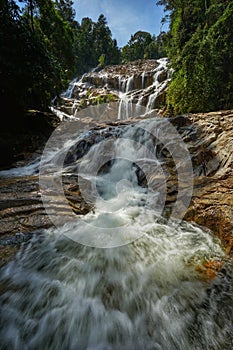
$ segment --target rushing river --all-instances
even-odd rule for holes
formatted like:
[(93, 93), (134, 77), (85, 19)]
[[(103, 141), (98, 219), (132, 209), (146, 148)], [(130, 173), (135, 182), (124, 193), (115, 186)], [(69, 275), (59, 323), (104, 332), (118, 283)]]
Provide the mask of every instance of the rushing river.
[[(83, 217), (75, 217), (59, 226), (35, 233), (31, 239), (23, 244), (16, 258), (1, 269), (0, 274), (1, 290), (0, 349), (9, 350), (192, 350), (229, 350), (233, 348), (233, 290), (232, 277), (220, 241), (208, 231), (188, 222), (165, 219), (159, 209), (164, 197), (164, 174), (161, 170), (161, 160), (157, 157), (158, 149), (152, 136), (157, 135), (159, 122), (149, 122), (138, 130), (129, 126), (124, 128), (119, 139), (120, 130), (111, 128), (113, 143), (101, 142), (101, 130), (98, 136), (100, 142), (95, 142), (81, 160), (77, 157), (61, 171), (68, 173), (78, 173), (83, 180), (95, 183), (94, 210)], [(151, 174), (151, 169), (163, 179), (155, 189), (138, 185), (138, 168), (142, 165)], [(223, 267), (213, 279), (200, 272), (203, 267), (203, 262), (213, 260), (223, 262)], [(95, 173), (94, 165), (100, 156), (110, 151), (110, 161), (106, 170)], [(49, 152), (42, 161), (51, 163), (78, 141), (77, 138), (54, 153)], [(22, 169), (22, 174), (38, 171), (39, 161)], [(18, 175), (21, 169), (2, 173), (9, 176)], [(158, 126), (149, 133), (145, 129), (148, 124)], [(162, 143), (175, 140), (169, 135)], [(54, 165), (47, 175), (50, 180)], [(150, 151), (154, 155), (150, 160)]]
[(1, 349), (89, 349), (98, 350), (123, 349), (127, 350), (156, 349), (231, 349), (233, 338), (232, 330), (233, 290), (231, 277), (224, 269), (212, 283), (204, 280), (194, 268), (205, 259), (209, 259), (213, 256), (224, 257), (218, 241), (213, 240), (209, 233), (187, 223), (174, 228), (159, 221), (153, 213), (147, 211), (143, 219), (133, 225), (143, 227), (145, 234), (133, 243), (117, 248), (94, 248), (81, 245), (51, 229), (34, 238), (22, 248), (16, 259), (1, 271), (1, 282), (6, 291), (1, 296)]

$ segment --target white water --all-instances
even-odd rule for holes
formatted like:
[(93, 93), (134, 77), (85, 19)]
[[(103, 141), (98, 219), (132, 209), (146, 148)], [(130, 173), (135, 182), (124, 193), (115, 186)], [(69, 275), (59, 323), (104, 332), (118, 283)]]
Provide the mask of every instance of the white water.
[(133, 90), (133, 88), (134, 76), (132, 76), (128, 78), (126, 88), (126, 93), (127, 93), (132, 90)]
[[(137, 104), (137, 108), (132, 112), (132, 100), (133, 102), (135, 92), (134, 87), (134, 76), (129, 77), (122, 82), (121, 77), (119, 77), (119, 100), (120, 98), (119, 104), (118, 119), (124, 120), (134, 116), (139, 116), (152, 111), (155, 107), (155, 100), (161, 93), (165, 89), (170, 78), (167, 79), (161, 82), (159, 81), (159, 77), (163, 71), (168, 71), (168, 58), (162, 58), (157, 60), (158, 64), (154, 71), (153, 84), (144, 89), (145, 81), (145, 72), (142, 73), (141, 77), (142, 81), (142, 85), (141, 90), (138, 91), (137, 96), (137, 100), (133, 103)], [(145, 95), (149, 95), (144, 113), (142, 112), (144, 108), (141, 104), (145, 96)]]
[(159, 77), (159, 76), (163, 70), (167, 69), (168, 62), (167, 58), (163, 58), (159, 60), (158, 59), (159, 64), (154, 75), (153, 82), (154, 91), (149, 97), (146, 108), (146, 112), (151, 112), (149, 111), (153, 110), (155, 101), (157, 97), (163, 90), (167, 84), (167, 81), (163, 81), (161, 84), (158, 79)]
[[(31, 241), (25, 244), (15, 259), (0, 271), (2, 290), (0, 299), (1, 311), (0, 329), (1, 349), (98, 350), (230, 350), (233, 343), (232, 326), (233, 296), (232, 277), (224, 271), (211, 283), (201, 277), (196, 269), (204, 261), (214, 259), (224, 260), (225, 256), (219, 241), (208, 232), (190, 223), (167, 223), (151, 204), (150, 198), (156, 199), (156, 192), (148, 194), (147, 189), (138, 186), (134, 163), (140, 164), (140, 159), (147, 163), (144, 152), (134, 141), (139, 142), (151, 150), (156, 147), (147, 133), (128, 126), (123, 134), (124, 138), (115, 140), (112, 145), (114, 149), (111, 157), (116, 160), (109, 171), (92, 179), (93, 168), (98, 161), (97, 154), (101, 154), (106, 147), (102, 143), (93, 146), (80, 167), (79, 162), (69, 166), (69, 172), (78, 166), (81, 174), (96, 182), (98, 193), (95, 204), (95, 212), (66, 223), (62, 227), (53, 228), (35, 234)], [(90, 236), (90, 246), (94, 240), (106, 247), (109, 241), (122, 246), (115, 248), (93, 248), (77, 243), (77, 236), (79, 241)], [(63, 149), (58, 150), (57, 157), (74, 143), (67, 140)], [(159, 161), (155, 159), (152, 163), (153, 171), (157, 173)], [(127, 245), (121, 245), (124, 238)]]
[(132, 76), (125, 80), (123, 84), (123, 87), (121, 87), (121, 78), (119, 75), (119, 99), (118, 118), (120, 120), (126, 120), (130, 118), (131, 117), (135, 116), (134, 114), (133, 107), (132, 98), (133, 97), (128, 94), (133, 88), (134, 76)]
[(40, 161), (40, 157), (38, 157), (29, 164), (27, 164), (27, 165), (9, 169), (0, 171), (0, 177), (13, 177), (22, 176), (26, 176), (38, 173), (39, 169)]
[(144, 89), (145, 77), (145, 72), (143, 72), (142, 75), (142, 89)]
[[(219, 240), (213, 237), (211, 233), (187, 222), (168, 222), (163, 218), (160, 205), (164, 200), (163, 187), (166, 183), (160, 160), (155, 157), (158, 144), (154, 140), (155, 135), (157, 139), (163, 131), (162, 122), (152, 120), (141, 124), (145, 130), (129, 126), (120, 132), (118, 128), (112, 128), (112, 142), (94, 144), (87, 155), (64, 168), (63, 173), (78, 173), (91, 183), (91, 192), (85, 195), (94, 202), (94, 211), (84, 216), (78, 216), (60, 226), (36, 233), (31, 240), (23, 245), (16, 259), (0, 270), (1, 293), (0, 300), (1, 311), (0, 326), (0, 348), (19, 350), (29, 349), (42, 350), (184, 350), (230, 350), (233, 345), (233, 324), (232, 320), (233, 302), (233, 290), (232, 277), (226, 268), (211, 282), (201, 276), (197, 269), (204, 261), (217, 260), (225, 261), (226, 257)], [(68, 132), (61, 148), (56, 143), (41, 161), (48, 166), (49, 178), (56, 169), (56, 163), (77, 142), (87, 137), (88, 133), (68, 139)], [(161, 175), (162, 179), (153, 190), (139, 186), (135, 165), (136, 164), (149, 174)], [(27, 175), (38, 172), (39, 159), (27, 166), (2, 172), (1, 176), (12, 176)], [(107, 173), (94, 175), (96, 170), (105, 160), (116, 159)], [(122, 115), (129, 117), (128, 109), (122, 105)], [(153, 108), (153, 94), (147, 108)], [(168, 142), (175, 141), (167, 135)], [(153, 84), (157, 84), (156, 72)]]
[(68, 89), (61, 94), (61, 96), (67, 98), (71, 98), (72, 96), (73, 91), (75, 86), (76, 81), (77, 83), (77, 78), (74, 78), (69, 84)]
[(120, 100), (119, 103), (118, 116), (118, 120), (125, 120), (129, 119), (129, 118), (134, 116), (132, 106), (132, 102), (131, 97), (128, 96), (127, 93), (124, 93), (120, 92), (119, 95)]
[(232, 296), (229, 281), (219, 279), (212, 285), (200, 280), (194, 268), (204, 258), (223, 254), (217, 243), (208, 234), (191, 225), (184, 225), (177, 229), (158, 223), (152, 214), (136, 224), (145, 227), (147, 232), (142, 238), (127, 246), (113, 249), (95, 249), (82, 246), (62, 236), (57, 236), (56, 230), (48, 230), (43, 236), (34, 238), (29, 245), (24, 248), (15, 261), (2, 270), (1, 281), (9, 290), (1, 296), (1, 345), (7, 349), (91, 349), (95, 350), (114, 349), (130, 350), (153, 349), (230, 349), (232, 318)]
[[(119, 75), (118, 78), (118, 91), (113, 90), (113, 93), (117, 93), (119, 98), (118, 119), (121, 120), (125, 120), (132, 117), (139, 116), (138, 112), (142, 114), (142, 109), (140, 107), (144, 108), (141, 103), (146, 95), (147, 103), (145, 110), (147, 114), (155, 108), (155, 100), (166, 87), (170, 77), (160, 83), (159, 76), (163, 71), (167, 71), (169, 77), (168, 64), (168, 58), (162, 58), (157, 60), (158, 65), (152, 72), (154, 75), (153, 83), (145, 88), (145, 72), (142, 72), (141, 77), (141, 90), (135, 90), (134, 83), (134, 75), (127, 77)], [(68, 114), (56, 107), (55, 105), (51, 106), (51, 110), (59, 117), (61, 121), (76, 117), (78, 113), (77, 110), (77, 100), (86, 96), (87, 91), (91, 87), (90, 83), (86, 82), (84, 78), (89, 75), (86, 72), (79, 80), (75, 79), (71, 81), (67, 90), (60, 95), (67, 101), (73, 102), (73, 107), (68, 113)], [(100, 73), (99, 74), (103, 81), (103, 85), (108, 83), (108, 72)], [(78, 97), (74, 98), (73, 94), (76, 88), (79, 90)], [(136, 110), (132, 110), (132, 103), (139, 105)]]

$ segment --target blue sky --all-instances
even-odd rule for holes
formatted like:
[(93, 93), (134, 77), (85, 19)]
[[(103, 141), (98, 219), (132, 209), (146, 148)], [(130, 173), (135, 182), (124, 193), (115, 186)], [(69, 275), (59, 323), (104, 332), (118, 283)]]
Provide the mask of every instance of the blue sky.
[(74, 0), (74, 6), (76, 13), (76, 19), (80, 22), (83, 17), (90, 17), (93, 21), (97, 20), (99, 15), (103, 13), (107, 19), (108, 25), (111, 30), (113, 38), (117, 39), (118, 46), (122, 47), (129, 41), (131, 34), (133, 34), (139, 30), (147, 31), (158, 36), (161, 30), (167, 30), (167, 25), (161, 27), (161, 20), (164, 15), (163, 7), (159, 6), (156, 6), (156, 0)]
[(161, 20), (164, 16), (163, 6), (156, 6), (156, 0), (73, 0), (76, 13), (76, 18), (80, 24), (83, 17), (89, 17), (96, 22), (100, 14), (104, 14), (112, 33), (113, 38), (117, 39), (118, 45), (120, 47), (126, 45), (129, 40), (131, 35), (135, 33), (139, 30), (146, 31), (152, 34), (158, 35), (161, 30), (167, 31), (168, 25), (161, 25)]

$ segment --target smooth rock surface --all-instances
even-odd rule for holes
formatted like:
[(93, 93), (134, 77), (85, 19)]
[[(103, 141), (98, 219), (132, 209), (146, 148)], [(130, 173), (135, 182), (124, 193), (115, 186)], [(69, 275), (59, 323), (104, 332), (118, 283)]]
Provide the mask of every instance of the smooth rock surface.
[(196, 130), (192, 141), (190, 141), (190, 151), (194, 156), (194, 169), (196, 170), (192, 202), (185, 216), (185, 219), (194, 221), (199, 224), (209, 228), (222, 239), (228, 253), (232, 255), (233, 251), (233, 110), (222, 111), (199, 114), (194, 114), (186, 116), (192, 123), (193, 129)]
[[(192, 200), (184, 218), (189, 221), (193, 221), (212, 230), (222, 241), (228, 254), (232, 255), (233, 241), (233, 110), (199, 114), (192, 114), (174, 117), (169, 119), (179, 132), (188, 146), (193, 165), (194, 185)], [(0, 206), (1, 244), (3, 251), (2, 263), (7, 260), (6, 256), (11, 257), (22, 240), (16, 240), (16, 234), (28, 235), (35, 231), (52, 226), (42, 202), (38, 181), (38, 175), (0, 179), (0, 191), (1, 195)], [(76, 177), (67, 175), (63, 179), (63, 187), (66, 198), (74, 213), (83, 215), (93, 209), (81, 197)], [(86, 140), (90, 147), (101, 140), (99, 136), (100, 130), (103, 139), (112, 136), (117, 137), (116, 129), (119, 136), (121, 129), (128, 125), (135, 125), (138, 119), (122, 121), (92, 125), (92, 132)], [(166, 208), (172, 207), (177, 195), (177, 181), (175, 166), (170, 155), (162, 152), (160, 156), (164, 158), (168, 171)], [(67, 207), (62, 199), (54, 193), (49, 193), (57, 216), (67, 215)], [(67, 164), (76, 161), (81, 150), (82, 146), (78, 144), (66, 159)], [(142, 173), (139, 183), (145, 185)], [(157, 175), (152, 173), (151, 177), (156, 179)], [(4, 244), (10, 240), (12, 244)], [(108, 172), (108, 167), (103, 170)]]

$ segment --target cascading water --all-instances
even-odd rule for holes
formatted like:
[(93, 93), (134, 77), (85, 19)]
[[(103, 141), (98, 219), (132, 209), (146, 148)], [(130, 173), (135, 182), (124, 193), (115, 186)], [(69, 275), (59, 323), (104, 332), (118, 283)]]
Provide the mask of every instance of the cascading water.
[(156, 98), (162, 90), (163, 90), (167, 83), (165, 81), (161, 83), (159, 81), (159, 77), (161, 73), (162, 72), (166, 69), (167, 69), (168, 60), (163, 58), (159, 60), (159, 64), (158, 68), (157, 68), (153, 78), (153, 83), (154, 91), (149, 97), (146, 108), (146, 112), (147, 112), (151, 111), (154, 107), (154, 105)]
[(127, 96), (127, 93), (124, 93), (120, 92), (119, 94), (120, 102), (119, 100), (118, 118), (120, 120), (126, 119), (126, 120), (133, 116), (133, 112), (132, 109), (133, 104), (131, 98)]
[(68, 89), (61, 94), (61, 96), (67, 98), (71, 98), (72, 96), (75, 85), (75, 84), (77, 81), (77, 80), (75, 77), (69, 84), (69, 85)]
[[(233, 294), (232, 277), (225, 267), (211, 283), (196, 270), (206, 260), (217, 259), (224, 261), (225, 255), (217, 238), (193, 224), (183, 222), (179, 224), (165, 220), (151, 204), (156, 198), (156, 191), (149, 193), (147, 187), (139, 186), (136, 164), (148, 163), (157, 175), (161, 161), (157, 158), (151, 160), (146, 158), (145, 149), (138, 146), (143, 145), (155, 154), (157, 145), (151, 134), (135, 127), (128, 126), (119, 133), (112, 131), (113, 139), (111, 145), (112, 162), (105, 171), (100, 171), (93, 179), (92, 168), (105, 148), (109, 150), (108, 144), (95, 143), (81, 163), (79, 158), (64, 167), (63, 172), (78, 172), (96, 186), (95, 211), (66, 223), (59, 227), (37, 232), (29, 242), (25, 243), (16, 258), (1, 270), (0, 278), (2, 287), (0, 300), (1, 306), (0, 336), (2, 349), (111, 350), (195, 350), (227, 350), (232, 348), (233, 340), (232, 326)], [(57, 156), (48, 158), (50, 163), (78, 141), (68, 143), (67, 139), (64, 148), (53, 153)], [(108, 238), (118, 247), (103, 248), (93, 247), (93, 240), (98, 242), (97, 246), (108, 246)], [(90, 244), (83, 245), (77, 242), (88, 239), (90, 236)], [(111, 229), (117, 229), (113, 231), (115, 236), (111, 237)], [(116, 240), (119, 234), (121, 244)], [(154, 136), (158, 134), (149, 129)], [(160, 124), (155, 121), (152, 126)]]
[[(49, 165), (47, 177), (50, 183), (53, 176), (56, 161), (66, 158), (64, 167), (58, 176), (79, 174), (83, 180), (85, 197), (85, 184), (89, 183), (86, 199), (94, 203), (93, 210), (84, 216), (74, 216), (60, 225), (34, 234), (30, 240), (23, 244), (17, 257), (0, 271), (1, 293), (0, 348), (20, 350), (28, 349), (101, 350), (227, 350), (233, 347), (233, 291), (231, 270), (219, 240), (206, 231), (193, 224), (185, 222), (178, 223), (164, 219), (159, 205), (165, 201), (166, 173), (162, 171), (163, 162), (159, 157), (161, 148), (157, 141), (160, 128), (155, 133), (154, 126), (159, 125), (158, 121), (149, 120), (147, 132), (129, 125), (122, 129), (110, 127), (96, 134), (95, 142), (85, 150), (80, 148), (81, 153), (65, 158), (65, 153), (79, 142), (86, 140), (91, 132), (85, 132), (71, 139), (67, 136), (63, 147), (55, 147), (42, 159), (37, 159), (28, 166), (1, 172), (0, 176), (16, 176), (33, 174), (39, 172), (39, 167)], [(165, 86), (165, 81), (159, 82), (160, 75), (166, 68), (168, 59), (160, 59), (154, 71), (154, 79), (151, 85), (147, 83), (147, 76), (143, 72), (140, 78), (141, 88), (135, 96), (134, 84), (135, 75), (124, 78), (120, 74), (117, 83), (120, 93), (119, 109), (115, 119), (127, 119), (132, 116), (140, 116), (154, 108), (155, 99)], [(201, 273), (205, 261), (215, 261), (224, 266), (213, 280), (209, 280), (207, 275)], [(79, 97), (91, 86), (82, 78), (78, 81), (74, 80), (62, 98), (71, 100), (76, 86), (80, 87)], [(139, 185), (139, 169), (160, 179), (155, 188), (149, 188), (148, 182), (144, 187)], [(56, 110), (62, 120), (70, 118), (69, 114)], [(100, 158), (107, 160), (96, 174)], [(141, 105), (147, 96), (147, 107), (144, 113)], [(71, 111), (74, 115), (76, 106), (73, 98)], [(104, 133), (110, 139), (105, 143)], [(168, 142), (173, 142), (173, 137), (168, 138)], [(108, 80), (103, 76), (104, 85)], [(48, 213), (51, 206), (48, 201)]]
[(132, 101), (132, 97), (127, 94), (133, 89), (133, 86), (134, 78), (132, 75), (131, 77), (124, 81), (123, 93), (121, 90), (121, 80), (119, 77), (119, 87), (120, 85), (119, 94), (119, 100), (118, 119), (120, 120), (124, 119), (128, 119), (133, 116), (133, 109), (132, 111), (133, 106)]
[(156, 99), (162, 92), (166, 87), (170, 77), (168, 77), (164, 80), (160, 81), (160, 77), (163, 72), (168, 72), (168, 58), (162, 58), (157, 60), (158, 66), (154, 68), (153, 75), (153, 83), (145, 88), (145, 72), (142, 72), (141, 77), (141, 85), (135, 96), (134, 85), (134, 76), (131, 76), (125, 80), (124, 86), (122, 85), (121, 76), (119, 79), (119, 87), (120, 85), (119, 94), (119, 106), (118, 119), (122, 119), (126, 116), (125, 120), (130, 117), (135, 116), (135, 112), (136, 111), (132, 112), (132, 106), (133, 100), (138, 106), (136, 110), (141, 111), (142, 102), (145, 98), (147, 100), (146, 109), (146, 113), (148, 113), (155, 108), (155, 103)]
[(145, 80), (145, 72), (143, 72), (142, 75), (142, 90), (144, 88)]
[(171, 70), (168, 66), (169, 62), (168, 58), (163, 58), (156, 60), (150, 60), (146, 61), (145, 66), (140, 66), (140, 61), (135, 61), (132, 66), (122, 65), (121, 69), (117, 70), (116, 66), (109, 66), (97, 73), (95, 68), (90, 72), (83, 75), (80, 79), (76, 78), (69, 85), (67, 91), (63, 92), (58, 99), (54, 99), (51, 109), (61, 120), (69, 119), (77, 116), (78, 112), (83, 109), (84, 104), (86, 107), (98, 101), (98, 96), (104, 99), (107, 93), (116, 97), (114, 98), (119, 100), (118, 117), (119, 120), (135, 117), (135, 110), (132, 109), (132, 104), (138, 104), (138, 111), (143, 106), (147, 107), (145, 112), (149, 112), (155, 108), (160, 108), (161, 100), (156, 106), (156, 100), (165, 90), (170, 79)]
[(221, 254), (218, 244), (210, 239), (209, 235), (191, 225), (186, 225), (175, 230), (155, 221), (152, 215), (134, 224), (140, 226), (145, 225), (147, 233), (140, 239), (129, 245), (113, 249), (99, 249), (82, 246), (51, 230), (39, 237), (35, 237), (14, 261), (2, 271), (1, 280), (8, 291), (1, 296), (1, 344), (4, 349), (101, 349), (123, 349), (127, 350), (136, 349), (230, 349), (232, 342), (232, 279), (223, 273), (211, 286), (201, 280), (192, 267), (197, 257)]

